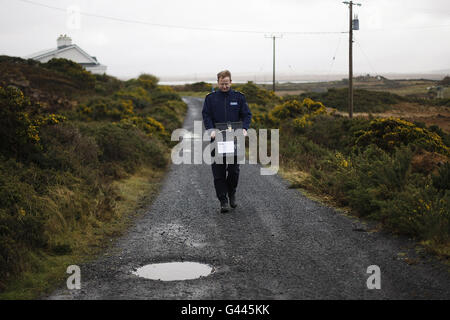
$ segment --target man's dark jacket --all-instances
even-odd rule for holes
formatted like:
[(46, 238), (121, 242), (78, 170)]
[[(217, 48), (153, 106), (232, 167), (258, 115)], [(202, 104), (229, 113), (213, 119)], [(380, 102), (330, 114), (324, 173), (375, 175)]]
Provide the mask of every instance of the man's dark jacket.
[(234, 122), (242, 121), (244, 129), (249, 130), (252, 114), (249, 108), (244, 95), (237, 91), (231, 89), (227, 92), (223, 92), (219, 90), (208, 94), (205, 99), (202, 112), (204, 125), (206, 130), (215, 128), (215, 123)]

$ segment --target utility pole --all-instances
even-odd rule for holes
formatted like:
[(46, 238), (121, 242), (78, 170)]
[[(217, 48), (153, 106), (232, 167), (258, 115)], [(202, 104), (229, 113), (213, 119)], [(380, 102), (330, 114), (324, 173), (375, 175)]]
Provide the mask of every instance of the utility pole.
[(275, 42), (276, 38), (282, 38), (282, 34), (278, 35), (273, 34), (269, 36), (267, 35), (265, 35), (265, 38), (272, 38), (273, 40), (273, 88), (273, 92), (275, 92)]
[(353, 13), (353, 5), (361, 6), (361, 4), (359, 3), (355, 3), (352, 1), (349, 2), (347, 1), (342, 2), (349, 5), (349, 12), (350, 10), (349, 19), (349, 118), (353, 118), (353, 17), (352, 19)]

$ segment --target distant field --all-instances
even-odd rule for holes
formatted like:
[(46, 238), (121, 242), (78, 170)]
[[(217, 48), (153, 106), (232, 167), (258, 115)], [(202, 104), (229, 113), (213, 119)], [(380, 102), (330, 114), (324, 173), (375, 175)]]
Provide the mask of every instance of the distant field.
[[(426, 106), (418, 103), (402, 102), (392, 106), (390, 111), (379, 113), (373, 113), (372, 116), (381, 117), (390, 117), (388, 116), (403, 118), (407, 120), (422, 122), (428, 125), (437, 125), (447, 132), (450, 132), (450, 108), (443, 106)], [(412, 80), (394, 80), (384, 79), (378, 80), (374, 79), (366, 80), (362, 80), (354, 79), (354, 89), (362, 89), (383, 92), (387, 92), (405, 97), (411, 97), (424, 98), (428, 97), (428, 88), (437, 85), (438, 81), (422, 79)], [(278, 96), (297, 95), (307, 92), (325, 92), (331, 88), (347, 88), (349, 84), (345, 81), (333, 81), (332, 82), (298, 83), (278, 84), (276, 93)], [(368, 117), (370, 114), (363, 112), (355, 112), (354, 117)], [(450, 98), (450, 88), (444, 88), (444, 98)], [(339, 114), (347, 115), (347, 112), (340, 111)], [(265, 85), (268, 89), (272, 88), (269, 86)]]
[[(378, 80), (374, 79), (366, 80), (362, 80), (354, 79), (354, 88), (378, 91), (385, 91), (403, 96), (412, 95), (427, 95), (427, 88), (436, 85), (437, 81), (424, 79), (414, 80), (390, 80), (386, 79)], [(289, 94), (294, 94), (308, 92), (318, 92), (325, 91), (330, 88), (343, 88), (348, 87), (348, 82), (344, 80), (339, 81), (322, 82), (300, 83), (293, 83), (277, 84), (276, 89), (276, 94), (281, 96)], [(270, 90), (272, 86), (268, 85), (263, 85), (263, 87)]]
[[(386, 112), (370, 114), (375, 117), (384, 117), (382, 118), (391, 117), (402, 118), (411, 121), (415, 121), (424, 123), (428, 126), (433, 125), (438, 125), (443, 130), (448, 133), (450, 133), (450, 107), (445, 107), (423, 106), (416, 103), (402, 102), (392, 107), (392, 109)], [(369, 113), (361, 113), (355, 112), (353, 117), (369, 117)], [(348, 112), (342, 112), (338, 111), (337, 113), (348, 117)], [(330, 111), (331, 111), (331, 108), (326, 108)]]

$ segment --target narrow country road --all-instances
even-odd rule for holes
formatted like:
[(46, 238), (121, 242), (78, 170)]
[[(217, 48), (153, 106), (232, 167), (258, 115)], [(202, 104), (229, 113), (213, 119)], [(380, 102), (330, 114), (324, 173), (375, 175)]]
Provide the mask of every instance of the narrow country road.
[[(171, 165), (160, 192), (147, 211), (124, 236), (117, 240), (106, 253), (93, 262), (81, 266), (81, 290), (58, 289), (47, 299), (450, 299), (450, 274), (443, 264), (430, 256), (418, 257), (412, 241), (380, 232), (369, 232), (356, 228), (354, 220), (331, 208), (326, 207), (305, 197), (297, 190), (288, 188), (289, 184), (277, 175), (261, 177), (259, 165), (242, 164), (238, 189), (238, 207), (227, 214), (219, 214), (219, 203), (215, 196), (211, 167), (205, 164)], [(172, 261), (190, 261), (206, 263), (214, 267), (214, 272), (209, 276), (192, 280), (166, 282), (141, 278), (131, 273), (135, 269), (148, 264)], [(202, 98), (184, 98), (190, 107), (183, 127), (193, 131), (193, 120), (201, 120)], [(370, 275), (366, 269), (372, 265), (380, 266), (381, 273), (381, 289), (368, 290), (366, 282)]]

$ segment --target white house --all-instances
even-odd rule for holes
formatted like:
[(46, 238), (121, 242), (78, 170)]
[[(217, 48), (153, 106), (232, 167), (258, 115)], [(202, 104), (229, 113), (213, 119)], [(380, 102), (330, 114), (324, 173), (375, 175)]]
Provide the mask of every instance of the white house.
[(101, 64), (97, 61), (96, 57), (91, 56), (75, 44), (72, 44), (72, 39), (66, 35), (60, 35), (57, 39), (57, 48), (43, 51), (24, 57), (28, 59), (33, 59), (38, 61), (42, 63), (46, 63), (53, 58), (63, 58), (68, 59), (80, 64), (88, 71), (98, 74), (102, 74), (106, 72), (106, 66)]

